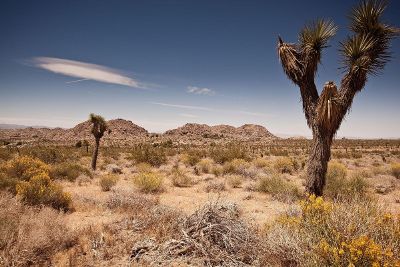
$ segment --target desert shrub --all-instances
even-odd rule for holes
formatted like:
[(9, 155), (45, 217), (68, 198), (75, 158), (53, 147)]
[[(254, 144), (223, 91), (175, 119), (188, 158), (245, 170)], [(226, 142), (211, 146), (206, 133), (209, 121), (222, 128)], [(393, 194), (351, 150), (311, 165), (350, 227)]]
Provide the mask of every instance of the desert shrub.
[(334, 199), (342, 199), (356, 197), (365, 197), (367, 194), (368, 184), (365, 179), (363, 172), (357, 172), (347, 178), (347, 168), (343, 164), (336, 162), (329, 162), (328, 169), (326, 177), (326, 186), (324, 192), (324, 196)]
[(233, 188), (240, 188), (243, 182), (243, 180), (242, 176), (236, 175), (230, 175), (226, 177), (228, 184)]
[(90, 177), (92, 177), (90, 170), (76, 163), (65, 162), (63, 163), (57, 164), (51, 167), (50, 170), (50, 177), (53, 179), (67, 180), (72, 182), (76, 180), (76, 179), (79, 175), (84, 174)]
[(276, 159), (273, 166), (274, 166), (275, 171), (279, 173), (286, 173), (293, 174), (296, 169), (298, 169), (298, 168), (295, 161), (292, 159), (288, 157), (280, 157)]
[(173, 266), (177, 261), (183, 259), (186, 263), (190, 258), (190, 265), (197, 266), (266, 266), (260, 263), (263, 256), (262, 245), (258, 237), (255, 229), (244, 222), (239, 216), (239, 211), (236, 205), (231, 203), (208, 203), (190, 215), (179, 220), (176, 229), (176, 233), (174, 237), (166, 240), (160, 244), (154, 244), (151, 249), (144, 253), (144, 257), (152, 258), (152, 256), (163, 259), (162, 266)]
[(34, 158), (38, 159), (48, 164), (52, 164), (64, 162), (68, 158), (73, 156), (73, 153), (68, 152), (64, 151), (61, 147), (27, 147), (22, 149), (21, 150), (21, 154), (24, 155)]
[(113, 187), (117, 184), (118, 178), (118, 176), (110, 174), (108, 175), (101, 176), (99, 183), (102, 190), (103, 191), (110, 191), (112, 187)]
[(193, 185), (193, 181), (191, 177), (188, 175), (181, 169), (177, 167), (172, 169), (171, 174), (172, 184), (177, 187), (189, 187)]
[(200, 160), (197, 165), (200, 170), (204, 173), (210, 173), (212, 169), (214, 163), (212, 159), (206, 158), (204, 158)]
[(163, 164), (166, 163), (167, 159), (166, 154), (164, 149), (160, 147), (154, 147), (150, 145), (142, 145), (135, 147), (132, 152), (131, 150), (131, 155), (129, 158), (134, 160), (136, 164), (139, 163), (147, 163), (155, 167), (158, 167)]
[(211, 170), (211, 173), (215, 175), (217, 177), (221, 176), (223, 173), (223, 167), (221, 165), (217, 164), (213, 165), (213, 166)]
[(260, 168), (264, 168), (270, 165), (271, 163), (270, 161), (265, 158), (257, 158), (252, 161), (252, 163), (253, 163), (255, 167)]
[(134, 179), (135, 184), (141, 192), (148, 193), (156, 193), (162, 191), (163, 182), (163, 178), (159, 173), (153, 172), (144, 172), (137, 174)]
[(257, 191), (270, 194), (274, 199), (281, 201), (287, 202), (291, 202), (298, 199), (301, 195), (300, 190), (293, 184), (285, 180), (281, 177), (277, 175), (273, 175), (271, 176), (264, 176), (259, 179), (256, 187)]
[(393, 163), (391, 166), (391, 171), (392, 175), (398, 179), (400, 179), (400, 163)]
[(6, 161), (11, 159), (13, 155), (10, 149), (0, 148), (0, 161)]
[(216, 193), (221, 192), (226, 190), (226, 188), (225, 183), (221, 182), (209, 182), (205, 187), (204, 189), (206, 193), (212, 192)]
[(146, 163), (140, 163), (136, 165), (136, 171), (140, 173), (147, 172), (151, 172), (152, 170), (152, 166), (150, 164)]
[(50, 258), (58, 252), (69, 248), (73, 246), (77, 240), (77, 234), (69, 230), (65, 223), (65, 215), (50, 208), (45, 208), (39, 209), (26, 206), (9, 194), (0, 193), (0, 266), (52, 266)]
[(374, 202), (357, 199), (341, 202), (332, 202), (326, 201), (322, 198), (311, 195), (307, 200), (301, 201), (300, 206), (301, 211), (283, 215), (271, 225), (267, 227), (266, 244), (270, 259), (274, 259), (282, 265), (303, 266), (394, 266), (400, 262), (400, 218), (386, 212)]
[(18, 182), (16, 186), (17, 196), (21, 197), (21, 200), (30, 205), (46, 205), (57, 209), (66, 211), (70, 209), (72, 200), (69, 193), (63, 192), (62, 187), (51, 180), (47, 174), (42, 173), (32, 177), (29, 181)]
[(223, 170), (224, 174), (232, 173), (233, 174), (241, 174), (243, 175), (245, 171), (250, 165), (248, 162), (243, 159), (233, 159), (232, 161), (226, 162), (225, 163), (223, 166)]
[(241, 159), (248, 160), (249, 156), (246, 151), (244, 147), (239, 144), (232, 144), (225, 147), (223, 147), (213, 148), (210, 154), (211, 158), (217, 163), (218, 163), (222, 164), (226, 162), (231, 161), (234, 159)]
[(195, 166), (200, 161), (203, 156), (203, 153), (200, 151), (194, 150), (190, 150), (185, 153), (181, 155), (181, 161), (187, 166)]
[(9, 177), (16, 178), (19, 180), (27, 181), (31, 178), (38, 175), (43, 173), (48, 174), (50, 169), (48, 165), (41, 161), (28, 156), (21, 156), (10, 160), (3, 164), (0, 168), (1, 172), (2, 172)]

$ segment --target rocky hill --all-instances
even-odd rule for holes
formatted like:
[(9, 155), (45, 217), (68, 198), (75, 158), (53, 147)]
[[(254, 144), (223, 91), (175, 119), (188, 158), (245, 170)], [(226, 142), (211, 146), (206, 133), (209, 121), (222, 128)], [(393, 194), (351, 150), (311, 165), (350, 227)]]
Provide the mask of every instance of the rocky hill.
[[(80, 140), (87, 140), (91, 142), (93, 138), (90, 132), (91, 128), (91, 124), (88, 120), (84, 122), (80, 123), (74, 127), (69, 129), (55, 128), (52, 129), (48, 128), (34, 128), (30, 127), (22, 129), (0, 129), (0, 139), (12, 141), (28, 141), (33, 142), (35, 141), (44, 142), (48, 141), (66, 144), (73, 144)], [(111, 131), (110, 133), (107, 132), (102, 139), (105, 144), (130, 142), (142, 140), (148, 136), (148, 131), (130, 121), (121, 119), (116, 119), (107, 121), (108, 126)]]
[[(204, 124), (189, 123), (160, 135), (151, 134), (146, 130), (130, 121), (122, 119), (114, 119), (107, 122), (111, 132), (107, 132), (102, 139), (103, 144), (109, 145), (111, 144), (128, 145), (137, 142), (141, 142), (151, 140), (151, 142), (161, 142), (166, 140), (170, 140), (174, 142), (186, 143), (222, 142), (227, 141), (258, 141), (271, 140), (277, 138), (273, 135), (264, 127), (259, 125), (247, 124), (239, 127), (235, 127), (228, 125), (221, 125), (211, 126)], [(91, 133), (91, 124), (88, 120), (77, 125), (71, 129), (55, 128), (35, 128), (31, 127), (20, 129), (0, 129), (0, 140), (12, 142), (17, 142), (21, 141), (26, 142), (51, 143), (64, 144), (72, 145), (81, 140), (87, 140), (93, 143), (93, 137)]]
[(172, 130), (167, 131), (164, 135), (172, 139), (195, 140), (202, 138), (219, 140), (224, 139), (229, 139), (241, 141), (254, 141), (268, 139), (273, 139), (278, 138), (270, 133), (265, 127), (258, 125), (250, 124), (246, 124), (237, 128), (229, 125), (221, 125), (211, 126), (204, 124), (187, 123), (183, 126)]

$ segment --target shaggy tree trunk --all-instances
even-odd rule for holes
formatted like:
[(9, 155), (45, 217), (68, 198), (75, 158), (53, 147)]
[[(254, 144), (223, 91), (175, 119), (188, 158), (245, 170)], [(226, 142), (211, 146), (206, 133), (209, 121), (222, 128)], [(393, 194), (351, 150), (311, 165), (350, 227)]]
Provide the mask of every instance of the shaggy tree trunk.
[(93, 153), (92, 159), (91, 166), (93, 170), (96, 170), (96, 167), (98, 154), (100, 139), (101, 138), (96, 138), (95, 141), (95, 147)]
[(332, 135), (323, 131), (317, 127), (313, 127), (313, 139), (312, 143), (309, 157), (308, 161), (307, 174), (307, 178), (306, 189), (308, 193), (318, 196), (322, 195), (326, 180), (326, 175), (328, 162), (330, 158), (331, 151)]

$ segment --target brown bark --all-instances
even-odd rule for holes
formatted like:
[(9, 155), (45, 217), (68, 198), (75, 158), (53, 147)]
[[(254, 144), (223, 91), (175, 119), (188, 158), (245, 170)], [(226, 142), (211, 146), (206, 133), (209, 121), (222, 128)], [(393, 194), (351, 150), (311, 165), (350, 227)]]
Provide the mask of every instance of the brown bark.
[(92, 157), (91, 166), (93, 170), (96, 170), (97, 161), (98, 153), (99, 148), (100, 138), (96, 138), (95, 141), (95, 146)]
[(331, 145), (333, 136), (319, 128), (314, 126), (313, 129), (313, 139), (308, 160), (307, 172), (306, 191), (310, 194), (314, 194), (317, 196), (322, 196), (326, 181), (326, 176), (328, 162), (330, 158), (331, 152)]

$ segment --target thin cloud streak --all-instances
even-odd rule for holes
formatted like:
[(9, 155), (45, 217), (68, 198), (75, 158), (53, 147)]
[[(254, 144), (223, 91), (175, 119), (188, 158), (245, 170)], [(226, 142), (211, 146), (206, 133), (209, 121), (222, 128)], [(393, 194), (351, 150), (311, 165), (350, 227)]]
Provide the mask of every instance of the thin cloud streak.
[(197, 110), (214, 112), (218, 112), (229, 113), (246, 115), (253, 116), (267, 117), (269, 115), (262, 113), (253, 112), (240, 110), (226, 110), (210, 108), (209, 107), (195, 106), (186, 105), (174, 104), (158, 102), (148, 102), (151, 104), (175, 108), (193, 110)]
[(135, 88), (145, 89), (145, 86), (137, 81), (125, 75), (121, 72), (117, 70), (103, 66), (94, 64), (71, 60), (57, 58), (45, 57), (37, 57), (33, 59), (34, 65), (39, 68), (44, 69), (51, 72), (81, 79), (73, 82), (79, 82), (85, 80), (93, 80), (95, 81), (113, 84), (122, 85)]
[(215, 91), (212, 90), (208, 88), (202, 88), (194, 86), (188, 86), (187, 88), (187, 92), (190, 93), (200, 95), (207, 95), (211, 96), (215, 95)]
[(91, 80), (89, 79), (78, 79), (80, 80), (76, 80), (65, 82), (66, 84), (75, 83), (81, 82), (84, 81)]

